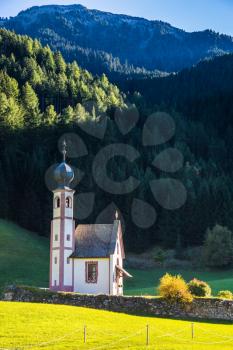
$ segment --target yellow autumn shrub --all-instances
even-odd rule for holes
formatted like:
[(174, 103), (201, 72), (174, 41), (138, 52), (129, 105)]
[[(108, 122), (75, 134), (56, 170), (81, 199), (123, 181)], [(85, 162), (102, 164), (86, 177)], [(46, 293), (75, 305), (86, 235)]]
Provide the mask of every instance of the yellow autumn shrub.
[(188, 303), (192, 302), (193, 298), (193, 297), (188, 288), (188, 286), (184, 280), (181, 275), (174, 275), (174, 276), (167, 273), (160, 279), (160, 283), (158, 288), (159, 294), (162, 297), (166, 300), (170, 302), (175, 302)]

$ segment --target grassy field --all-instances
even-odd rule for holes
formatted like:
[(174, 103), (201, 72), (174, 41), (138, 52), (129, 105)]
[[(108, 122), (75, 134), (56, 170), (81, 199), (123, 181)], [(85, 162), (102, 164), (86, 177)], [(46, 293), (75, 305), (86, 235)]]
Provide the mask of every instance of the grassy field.
[(48, 282), (49, 260), (49, 244), (48, 239), (39, 236), (21, 228), (18, 226), (0, 219), (0, 285), (5, 284), (15, 283), (46, 286)]
[[(27, 231), (14, 224), (0, 220), (0, 286), (6, 284), (14, 283), (32, 285), (44, 287), (48, 286), (49, 260), (49, 240)], [(125, 294), (130, 295), (155, 295), (155, 286), (157, 286), (160, 278), (164, 273), (169, 272), (173, 274), (182, 274), (186, 280), (196, 277), (209, 283), (215, 295), (219, 290), (228, 289), (233, 291), (233, 270), (221, 271), (195, 271), (167, 269), (140, 270), (128, 269), (134, 277), (125, 281)]]
[[(191, 325), (191, 321), (181, 321), (166, 319), (142, 317), (96, 310), (68, 306), (22, 303), (14, 303), (0, 302), (0, 349), (16, 349), (18, 350), (30, 348), (35, 350), (40, 349), (49, 350), (53, 349), (60, 350), (80, 350), (85, 349), (89, 350), (106, 349), (142, 349), (187, 350), (204, 350), (208, 349), (215, 350), (223, 350), (232, 349), (233, 339), (233, 325), (227, 324), (219, 324), (194, 322), (194, 337), (192, 340)], [(147, 323), (149, 326), (149, 346), (146, 346), (146, 329)], [(86, 343), (84, 343), (84, 326), (86, 326)]]
[(219, 290), (231, 290), (233, 293), (233, 270), (219, 271), (195, 271), (176, 269), (161, 269), (147, 270), (140, 270), (128, 269), (134, 278), (126, 280), (125, 287), (125, 294), (130, 295), (155, 295), (156, 286), (158, 286), (159, 280), (166, 272), (173, 274), (181, 274), (185, 279), (187, 281), (191, 280), (194, 277), (206, 281), (211, 286), (213, 295), (217, 295)]

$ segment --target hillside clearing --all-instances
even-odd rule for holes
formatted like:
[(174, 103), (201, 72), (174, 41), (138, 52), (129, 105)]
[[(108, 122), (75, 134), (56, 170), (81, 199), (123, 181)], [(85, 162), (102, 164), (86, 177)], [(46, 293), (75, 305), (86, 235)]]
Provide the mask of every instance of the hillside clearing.
[[(49, 240), (24, 229), (12, 223), (0, 219), (0, 286), (12, 283), (48, 287), (49, 265)], [(124, 292), (127, 295), (155, 295), (155, 288), (158, 284), (161, 276), (168, 272), (172, 274), (182, 274), (187, 281), (195, 277), (202, 279), (210, 284), (214, 295), (220, 290), (227, 289), (233, 291), (233, 270), (220, 271), (199, 271), (176, 269), (169, 269), (157, 268), (148, 270), (128, 269), (133, 276), (132, 280), (126, 278)]]
[(49, 257), (49, 243), (48, 239), (21, 228), (17, 225), (0, 219), (0, 285), (15, 283), (24, 284), (44, 286), (48, 285)]
[[(94, 310), (70, 306), (20, 303), (0, 302), (0, 347), (6, 349), (16, 349), (21, 350), (29, 347), (33, 349), (37, 349), (42, 348), (46, 350), (55, 349), (61, 350), (70, 349), (86, 349), (90, 350), (99, 349), (148, 349), (181, 350), (200, 350), (209, 349), (213, 350), (222, 349), (232, 349), (233, 337), (233, 326), (229, 324), (218, 324), (199, 322), (194, 322), (194, 339), (192, 339), (191, 322), (166, 319), (142, 317), (116, 313), (106, 311)], [(146, 327), (148, 323), (150, 332), (149, 341), (150, 347), (146, 346)], [(84, 326), (86, 326), (86, 342), (84, 345)]]

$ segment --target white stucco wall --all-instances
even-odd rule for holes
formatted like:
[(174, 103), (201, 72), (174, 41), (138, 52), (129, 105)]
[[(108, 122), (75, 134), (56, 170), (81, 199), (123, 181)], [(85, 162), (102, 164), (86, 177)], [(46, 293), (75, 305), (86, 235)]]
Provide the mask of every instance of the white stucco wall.
[[(64, 219), (64, 285), (67, 286), (72, 286), (73, 280), (73, 270), (72, 265), (73, 263), (71, 259), (69, 264), (68, 265), (67, 260), (67, 259), (72, 253), (73, 242), (74, 236), (73, 234), (74, 224), (72, 219)], [(71, 236), (70, 237), (70, 240), (67, 240), (67, 235)], [(65, 249), (68, 248), (70, 249)]]
[[(123, 278), (121, 277), (119, 278), (119, 282), (117, 286), (116, 275), (116, 265), (118, 265), (121, 267), (123, 267), (123, 263), (121, 247), (119, 238), (119, 234), (116, 243), (115, 250), (114, 254), (110, 256), (110, 271), (111, 271), (110, 275), (112, 276), (111, 280), (111, 284), (110, 291), (111, 289), (111, 294), (116, 295), (123, 295), (123, 282)], [(119, 249), (117, 252), (117, 245), (118, 244)], [(121, 286), (122, 286), (122, 287), (118, 287)]]
[[(74, 290), (75, 292), (91, 294), (109, 294), (109, 260), (108, 258), (104, 259), (97, 259), (92, 258), (88, 259), (74, 259)], [(85, 263), (92, 261), (98, 261), (98, 276), (97, 283), (86, 283), (86, 278)]]
[(110, 270), (109, 274), (110, 282), (110, 290), (109, 294), (114, 295), (114, 291), (113, 289), (115, 277), (114, 275), (113, 260), (113, 255), (110, 255)]
[(66, 217), (70, 217), (73, 218), (73, 194), (69, 192), (65, 192), (65, 198), (70, 197), (72, 202), (72, 206), (69, 208), (68, 209), (65, 205), (65, 215)]
[[(56, 219), (54, 220), (53, 221), (53, 248), (57, 248), (60, 247), (60, 224), (61, 226), (60, 221), (60, 219)], [(58, 237), (58, 239), (59, 240), (55, 241), (55, 235), (59, 236)]]
[[(55, 286), (55, 279), (56, 281), (56, 285), (59, 285), (59, 257), (60, 251), (57, 249), (52, 251), (52, 276), (51, 283), (52, 281), (52, 286)], [(57, 259), (57, 264), (55, 264), (55, 256)]]
[(68, 286), (72, 286), (72, 274), (73, 270), (72, 266), (73, 262), (72, 259), (69, 259), (69, 265), (67, 262), (67, 258), (71, 255), (72, 251), (70, 250), (64, 250), (64, 285)]
[(61, 213), (61, 207), (57, 208), (55, 208), (55, 198), (58, 198), (56, 197), (60, 198), (60, 205), (61, 203), (61, 194), (60, 192), (56, 192), (54, 193), (53, 206), (53, 217), (59, 217)]
[[(51, 281), (53, 287), (55, 279), (57, 287), (59, 284), (59, 264), (62, 264), (61, 272), (64, 278), (63, 282), (65, 287), (72, 287), (74, 280), (74, 291), (82, 293), (97, 294), (103, 293), (106, 294), (123, 294), (123, 278), (119, 279), (118, 284), (116, 278), (116, 265), (123, 266), (122, 253), (119, 237), (120, 233), (120, 224), (118, 228), (118, 236), (115, 248), (114, 254), (107, 258), (103, 259), (99, 258), (79, 259), (71, 259), (69, 264), (67, 263), (67, 259), (71, 254), (74, 249), (73, 234), (74, 227), (73, 216), (73, 191), (58, 190), (54, 192), (54, 198), (59, 197), (61, 201), (60, 202), (61, 207), (53, 209), (54, 220), (53, 221), (52, 257), (52, 276)], [(91, 261), (98, 261), (98, 276), (97, 283), (86, 283), (86, 263)], [(66, 208), (66, 197), (70, 197), (72, 204), (70, 208)], [(54, 258), (57, 257), (57, 264), (54, 263)], [(62, 253), (60, 258), (59, 248), (61, 248)], [(58, 240), (55, 242), (55, 235), (57, 235)], [(64, 236), (60, 237), (64, 230)], [(70, 240), (66, 239), (69, 234)], [(64, 213), (61, 218), (61, 211)], [(119, 246), (119, 250), (117, 250), (117, 245)], [(63, 210), (62, 210), (62, 205), (64, 205)], [(64, 253), (64, 261), (63, 258), (63, 251)], [(62, 244), (64, 240), (64, 245)]]
[[(51, 279), (52, 286), (55, 286), (54, 282), (56, 279), (56, 287), (61, 284), (65, 287), (72, 287), (73, 283), (73, 263), (71, 259), (69, 263), (67, 263), (67, 259), (71, 254), (74, 248), (74, 235), (73, 206), (73, 197), (74, 191), (54, 190), (53, 209), (52, 234), (51, 245), (52, 243), (51, 252), (51, 260), (52, 264)], [(60, 198), (60, 208), (55, 208), (55, 198)], [(66, 198), (69, 197), (71, 202), (71, 207), (67, 208), (66, 205)], [(57, 257), (57, 265), (54, 261), (55, 257)], [(59, 266), (61, 267), (61, 271), (59, 271)], [(61, 277), (61, 281), (59, 281), (59, 277)], [(57, 235), (57, 241), (55, 239)]]
[[(73, 244), (73, 238), (74, 240), (73, 233), (73, 220), (69, 219), (65, 219), (64, 222), (64, 247), (72, 248)], [(70, 235), (70, 240), (67, 240), (67, 235)]]
[[(61, 209), (62, 205), (61, 200), (61, 193), (64, 193), (65, 200), (68, 197), (72, 198), (71, 199), (72, 204), (70, 208), (66, 208), (66, 204), (64, 202), (65, 207), (64, 209), (65, 213), (64, 213), (66, 217), (73, 217), (73, 196), (74, 192), (72, 191), (57, 191), (59, 190), (55, 191), (54, 190), (53, 208), (53, 217), (60, 217), (61, 215)], [(60, 206), (59, 208), (55, 208), (55, 198), (58, 198), (56, 197), (60, 198)]]

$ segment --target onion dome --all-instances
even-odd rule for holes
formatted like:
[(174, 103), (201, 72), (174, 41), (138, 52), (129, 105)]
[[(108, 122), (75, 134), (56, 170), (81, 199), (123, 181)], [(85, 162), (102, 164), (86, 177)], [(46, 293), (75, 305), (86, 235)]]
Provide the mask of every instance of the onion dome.
[(69, 188), (70, 183), (73, 181), (74, 177), (74, 172), (72, 168), (66, 163), (66, 143), (64, 140), (63, 145), (63, 150), (62, 148), (63, 157), (63, 162), (57, 166), (54, 172), (54, 178), (60, 188)]

